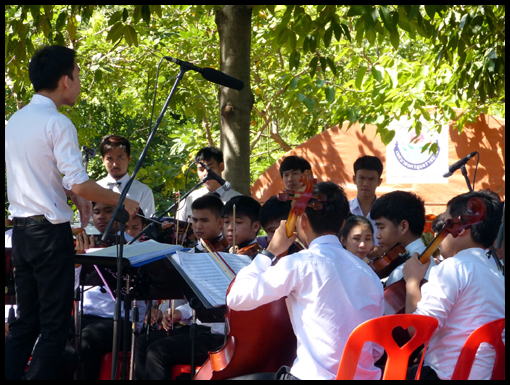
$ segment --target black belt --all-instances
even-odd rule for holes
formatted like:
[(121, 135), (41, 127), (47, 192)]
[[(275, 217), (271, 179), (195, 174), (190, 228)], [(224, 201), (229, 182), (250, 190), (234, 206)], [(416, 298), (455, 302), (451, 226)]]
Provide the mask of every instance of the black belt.
[(52, 224), (45, 217), (44, 215), (38, 215), (36, 216), (27, 217), (23, 218), (19, 217), (14, 217), (13, 220), (13, 225), (16, 226), (26, 226), (35, 225)]

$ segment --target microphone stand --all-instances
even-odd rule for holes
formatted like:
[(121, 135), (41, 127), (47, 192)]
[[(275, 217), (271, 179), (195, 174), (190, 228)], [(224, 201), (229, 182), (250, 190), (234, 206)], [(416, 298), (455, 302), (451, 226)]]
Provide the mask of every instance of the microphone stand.
[[(145, 159), (150, 144), (169, 104), (171, 99), (175, 92), (178, 84), (183, 78), (184, 74), (191, 68), (184, 63), (180, 64), (180, 71), (176, 78), (175, 82), (149, 137), (142, 153), (135, 167), (133, 174), (123, 190), (113, 214), (112, 218), (107, 227), (101, 240), (105, 241), (116, 219), (120, 224), (120, 240), (117, 255), (117, 278), (116, 295), (114, 317), (114, 324), (112, 354), (112, 367), (111, 380), (115, 380), (118, 365), (119, 347), (119, 332), (120, 324), (119, 324), (121, 309), (121, 301), (120, 301), (122, 282), (122, 269), (123, 249), (125, 225), (129, 219), (129, 215), (125, 209), (123, 203), (130, 188), (135, 178)], [(123, 355), (123, 361), (127, 359), (126, 355)], [(127, 310), (125, 316), (128, 317)]]
[[(504, 277), (504, 267), (497, 256), (496, 252), (493, 245), (492, 244), (489, 248), (491, 254), (495, 262), (498, 269), (503, 275)], [(461, 165), (461, 170), (462, 174), (464, 177), (469, 190), (469, 192), (474, 192), (473, 187), (472, 187), (468, 177), (467, 172), (465, 165)], [(503, 214), (504, 216), (504, 211)]]
[(467, 171), (465, 165), (462, 165), (461, 168), (462, 175), (464, 176), (465, 180), (469, 190), (469, 192), (471, 192), (473, 191), (473, 187), (472, 187), (468, 177)]

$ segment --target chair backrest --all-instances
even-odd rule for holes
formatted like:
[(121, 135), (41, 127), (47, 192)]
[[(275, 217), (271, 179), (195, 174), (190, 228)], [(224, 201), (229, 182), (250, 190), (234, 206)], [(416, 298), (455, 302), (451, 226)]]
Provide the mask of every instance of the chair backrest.
[(462, 349), (453, 374), (451, 380), (467, 380), (470, 374), (477, 350), (481, 343), (485, 342), (493, 346), (496, 352), (496, 357), (492, 374), (491, 380), (505, 380), (505, 345), (502, 339), (502, 334), (505, 327), (505, 318), (501, 318), (481, 326), (472, 332), (466, 341)]
[[(405, 380), (407, 372), (408, 363), (410, 355), (420, 346), (424, 344), (426, 349), (431, 336), (438, 326), (438, 322), (435, 318), (428, 316), (411, 314), (385, 315), (384, 316), (367, 321), (359, 325), (351, 334), (348, 339), (343, 352), (336, 379), (352, 380), (355, 374), (359, 358), (364, 344), (369, 341), (376, 343), (384, 348), (388, 357), (382, 380)], [(416, 331), (413, 337), (404, 345), (401, 348), (394, 339), (392, 335), (392, 330), (399, 326), (405, 329), (413, 327)], [(418, 379), (423, 361), (424, 353), (417, 372), (417, 379)]]

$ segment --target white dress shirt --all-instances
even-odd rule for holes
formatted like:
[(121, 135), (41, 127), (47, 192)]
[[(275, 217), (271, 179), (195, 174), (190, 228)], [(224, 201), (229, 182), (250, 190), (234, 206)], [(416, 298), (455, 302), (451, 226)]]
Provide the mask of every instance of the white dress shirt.
[[(350, 208), (350, 212), (354, 215), (357, 215), (364, 216), (359, 201), (357, 197), (349, 201)], [(370, 213), (365, 217), (371, 222), (374, 233), (373, 231), (373, 242), (374, 246), (378, 246), (379, 242), (377, 238), (376, 239), (377, 228), (375, 224), (375, 221), (371, 218)]]
[[(439, 323), (438, 329), (433, 334), (424, 358), (424, 365), (432, 367), (436, 372), (440, 379), (447, 380), (451, 378), (461, 350), (468, 336), (477, 328), (489, 322), (505, 317), (505, 287), (504, 278), (492, 262), (488, 260), (484, 250), (480, 248), (469, 248), (458, 253), (454, 257), (448, 258), (432, 269), (427, 283), (421, 287), (422, 298), (417, 307), (415, 314), (421, 314), (431, 316), (437, 319)], [(495, 353), (493, 347), (483, 343), (477, 353), (469, 379), (477, 380), (490, 379), (494, 363)]]
[(36, 93), (28, 105), (15, 113), (9, 120), (5, 130), (5, 159), (7, 171), (7, 185), (10, 217), (27, 217), (37, 215), (43, 215), (53, 224), (68, 222), (73, 218), (73, 211), (67, 202), (67, 197), (64, 189), (71, 190), (74, 185), (86, 182), (89, 178), (87, 173), (82, 163), (82, 155), (80, 151), (76, 129), (70, 119), (58, 112), (56, 106), (52, 100)]
[[(410, 256), (412, 257), (415, 252), (417, 252), (421, 255), (427, 248), (420, 237), (414, 241), (407, 245), (405, 248), (409, 253)], [(386, 281), (386, 287), (393, 283), (398, 281), (404, 277), (402, 271), (405, 264), (401, 264), (391, 272)], [(430, 256), (430, 265), (424, 278), (428, 280), (430, 272), (432, 267), (437, 265), (433, 257), (434, 256)]]
[[(291, 369), (292, 374), (301, 379), (335, 379), (344, 347), (348, 337), (355, 328), (363, 322), (383, 315), (383, 288), (378, 278), (369, 266), (343, 248), (338, 238), (333, 235), (326, 235), (315, 239), (306, 250), (284, 257), (273, 267), (268, 257), (258, 254), (250, 265), (242, 269), (238, 274), (227, 298), (227, 305), (234, 310), (250, 310), (287, 296), (286, 302), (294, 332), (297, 338), (297, 357)], [(380, 379), (380, 370), (374, 366), (374, 361), (382, 355), (382, 349), (377, 345), (366, 343), (361, 354), (355, 379)]]
[[(135, 179), (132, 184), (127, 195), (127, 198), (137, 201), (145, 216), (148, 217), (155, 213), (155, 205), (153, 193), (150, 187)], [(109, 175), (96, 182), (101, 186), (111, 190), (120, 194), (130, 179), (130, 175), (127, 173), (118, 181)]]
[[(191, 207), (194, 200), (203, 196), (210, 192), (205, 186), (201, 188), (194, 191), (181, 203), (178, 211), (177, 212), (177, 217), (179, 220), (186, 221), (192, 216), (192, 211)], [(236, 191), (231, 189), (227, 191), (221, 186), (216, 190), (214, 192), (219, 194), (219, 198), (221, 199), (224, 204), (229, 201), (233, 196), (243, 195)]]

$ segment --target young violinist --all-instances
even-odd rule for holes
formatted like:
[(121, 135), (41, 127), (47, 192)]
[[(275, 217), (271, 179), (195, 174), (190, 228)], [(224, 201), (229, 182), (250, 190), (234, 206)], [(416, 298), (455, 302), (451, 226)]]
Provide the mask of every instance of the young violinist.
[[(96, 286), (87, 289), (83, 294), (83, 312), (81, 322), (82, 332), (77, 373), (77, 378), (81, 380), (97, 380), (99, 376), (102, 355), (111, 351), (113, 342), (113, 320), (115, 303), (110, 294), (100, 287)], [(115, 205), (108, 205), (93, 201), (93, 224), (102, 236), (114, 212)], [(76, 235), (76, 249), (79, 254), (85, 253), (87, 249), (96, 247), (93, 236), (88, 237), (85, 231)], [(108, 244), (115, 244), (116, 238), (114, 234), (118, 231), (118, 223), (114, 222)], [(145, 314), (146, 306), (144, 301), (136, 301), (141, 314)], [(120, 335), (123, 335), (124, 322), (119, 322), (121, 330)], [(124, 318), (124, 304), (122, 302), (121, 317)], [(136, 327), (139, 332), (143, 323), (139, 322)], [(81, 267), (75, 270), (78, 277)], [(132, 334), (128, 332), (129, 340)], [(131, 237), (125, 234), (126, 239)], [(121, 338), (121, 350), (123, 342)]]
[[(353, 182), (356, 186), (357, 190), (357, 196), (349, 202), (351, 213), (355, 215), (361, 215), (365, 217), (371, 222), (374, 232), (377, 230), (373, 215), (371, 215), (371, 210), (373, 205), (377, 199), (376, 190), (381, 184), (382, 180), (381, 176), (383, 171), (383, 165), (381, 161), (378, 157), (365, 155), (357, 159), (353, 166), (354, 171)], [(374, 246), (378, 246), (378, 240), (374, 238)], [(375, 249), (373, 253), (380, 255), (382, 253)]]
[[(234, 196), (242, 195), (238, 192), (231, 189), (226, 189), (217, 181), (213, 179), (208, 179), (204, 184), (204, 186), (192, 192), (180, 205), (176, 216), (179, 220), (186, 221), (192, 214), (192, 210), (191, 206), (194, 200), (208, 193), (212, 193), (217, 196), (225, 203)], [(195, 162), (197, 165), (197, 173), (200, 180), (202, 180), (208, 176), (208, 170), (200, 163), (202, 163), (210, 169), (216, 174), (221, 177), (222, 173), (225, 169), (223, 154), (221, 150), (215, 147), (209, 146), (200, 150), (195, 157)]]
[[(230, 247), (235, 249), (231, 253), (246, 255), (253, 259), (260, 248), (260, 246), (257, 241), (257, 235), (260, 228), (259, 215), (261, 204), (251, 197), (247, 196), (236, 196), (229, 200), (222, 209), (222, 216), (224, 220), (223, 233), (226, 237)], [(235, 214), (234, 211), (234, 204), (235, 206)]]
[(351, 215), (346, 221), (339, 234), (340, 241), (346, 250), (352, 253), (362, 260), (368, 263), (369, 261), (367, 257), (368, 253), (372, 250), (373, 244), (373, 237), (374, 233), (371, 222), (366, 217), (358, 215)]
[[(504, 278), (495, 265), (487, 256), (484, 249), (492, 245), (497, 235), (502, 215), (502, 204), (498, 195), (488, 190), (467, 193), (455, 197), (449, 201), (444, 216), (445, 220), (454, 219), (463, 214), (467, 214), (467, 204), (470, 198), (476, 197), (484, 200), (487, 208), (487, 215), (481, 222), (461, 231), (455, 238), (449, 233), (440, 245), (441, 253), (446, 259), (432, 269), (427, 282), (420, 287), (420, 282), (424, 277), (428, 266), (421, 263), (416, 253), (405, 264), (403, 272), (406, 283), (406, 312), (431, 316), (439, 320), (439, 325), (432, 336), (425, 354), (421, 379), (433, 379), (450, 380), (462, 348), (468, 336), (477, 328), (489, 322), (505, 317), (505, 287)], [(490, 345), (482, 344), (477, 353), (469, 379), (477, 380), (490, 379), (495, 359), (494, 349)]]
[[(267, 249), (260, 251), (251, 264), (238, 273), (227, 297), (227, 305), (230, 309), (240, 311), (250, 310), (285, 297), (293, 329), (297, 339), (297, 357), (291, 369), (283, 367), (277, 374), (250, 375), (241, 379), (335, 379), (345, 344), (352, 331), (362, 322), (383, 315), (383, 289), (378, 278), (369, 266), (343, 248), (337, 236), (349, 211), (348, 201), (342, 189), (329, 181), (315, 184), (313, 194), (325, 193), (327, 200), (320, 211), (307, 206), (304, 214), (297, 219), (297, 234), (287, 238), (284, 220), (276, 231)], [(380, 379), (380, 370), (373, 365), (383, 352), (374, 345), (367, 343), (361, 354), (356, 379)], [(276, 256), (288, 249), (298, 235), (308, 249), (282, 257), (278, 261)]]
[[(379, 246), (383, 252), (387, 252), (397, 243), (404, 247), (411, 255), (415, 252), (422, 253), (426, 248), (421, 238), (425, 224), (425, 208), (423, 200), (415, 194), (411, 192), (401, 191), (394, 191), (383, 195), (377, 199), (372, 207), (371, 212), (372, 219), (374, 220), (377, 228), (376, 238), (379, 242)], [(402, 278), (402, 271), (403, 265), (401, 264), (392, 271), (385, 282), (386, 286), (398, 281)], [(431, 256), (431, 266), (437, 265)]]
[(288, 156), (281, 162), (279, 170), (284, 184), (284, 188), (290, 190), (299, 190), (302, 186), (300, 179), (301, 176), (305, 170), (311, 170), (311, 165), (307, 160), (302, 157), (294, 156)]
[[(13, 222), (13, 245), (12, 258), (16, 273), (16, 297), (18, 309), (17, 320), (9, 325), (9, 332), (5, 341), (5, 379), (21, 379), (31, 354), (32, 361), (25, 378), (47, 380), (56, 379), (60, 371), (59, 362), (66, 343), (69, 316), (73, 302), (73, 288), (74, 248), (70, 222), (74, 214), (67, 202), (67, 196), (71, 197), (80, 213), (83, 225), (89, 222), (92, 209), (89, 201), (94, 200), (114, 204), (118, 203), (119, 195), (103, 188), (90, 179), (83, 165), (76, 128), (70, 120), (57, 110), (63, 105), (74, 106), (80, 92), (80, 69), (75, 59), (76, 51), (65, 47), (56, 45), (42, 47), (35, 52), (29, 64), (28, 74), (35, 91), (30, 103), (11, 116), (5, 128), (5, 152), (9, 209), (9, 217)], [(133, 217), (138, 210), (138, 203), (128, 199), (125, 203), (126, 210)]]
[[(177, 364), (190, 364), (191, 357), (190, 342), (190, 328), (186, 326), (177, 327), (178, 323), (182, 321), (188, 324), (192, 316), (192, 309), (187, 302), (178, 301), (172, 317), (172, 309), (167, 306), (162, 307), (161, 319), (156, 319), (157, 323), (161, 320), (163, 328), (150, 334), (148, 344), (145, 334), (138, 337), (136, 343), (136, 362), (135, 371), (136, 379), (157, 379), (164, 380), (170, 378), (172, 367)], [(219, 198), (209, 193), (196, 199), (192, 204), (192, 224), (194, 233), (198, 238), (209, 242), (216, 251), (226, 251), (228, 243), (222, 233), (223, 219), (221, 215), (223, 203)], [(207, 353), (220, 347), (224, 339), (224, 323), (202, 323), (199, 319), (198, 334), (195, 340), (195, 354), (196, 362), (200, 364), (207, 359)], [(195, 253), (206, 252), (205, 248), (198, 243), (190, 252)], [(164, 305), (170, 305), (169, 299)]]
[[(131, 146), (129, 140), (124, 137), (116, 135), (108, 135), (103, 137), (102, 141), (99, 148), (103, 164), (108, 174), (106, 177), (97, 181), (100, 186), (121, 194), (129, 180), (128, 167), (131, 160)], [(138, 202), (143, 211), (144, 215), (148, 217), (155, 213), (155, 206), (153, 193), (150, 187), (137, 180), (134, 180), (128, 192), (127, 197)]]
[[(220, 198), (211, 194), (207, 194), (195, 200), (192, 204), (192, 228), (197, 240), (204, 239), (211, 243), (214, 249), (222, 252), (227, 251), (228, 245), (228, 240), (222, 235), (223, 221), (221, 214), (224, 205)], [(198, 242), (195, 252), (204, 252), (203, 246)]]

